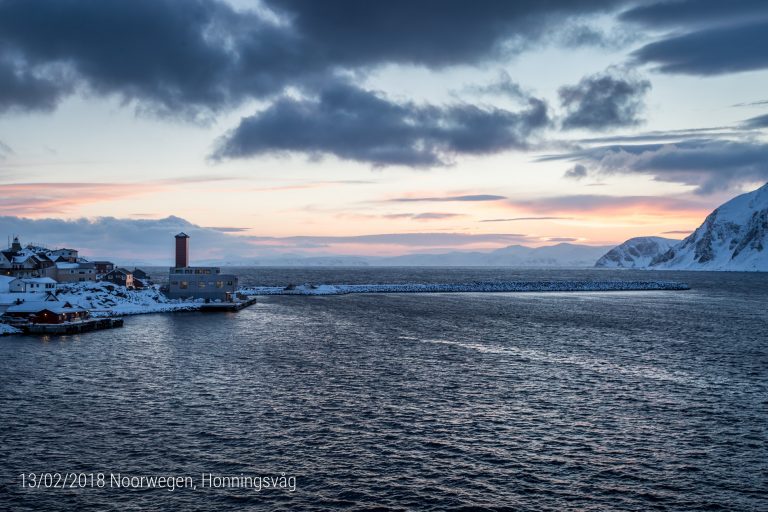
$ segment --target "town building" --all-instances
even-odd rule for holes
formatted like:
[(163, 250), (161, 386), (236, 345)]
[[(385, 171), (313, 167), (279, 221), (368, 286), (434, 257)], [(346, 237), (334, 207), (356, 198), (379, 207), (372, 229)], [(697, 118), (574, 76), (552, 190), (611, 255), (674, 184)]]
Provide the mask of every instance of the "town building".
[(124, 268), (119, 267), (101, 277), (101, 280), (117, 285), (123, 286), (127, 288), (134, 288), (134, 278), (132, 272)]
[(79, 282), (96, 281), (97, 275), (95, 263), (82, 261), (76, 262), (63, 261), (55, 263), (56, 271), (56, 279), (61, 283)]
[(46, 277), (44, 278), (16, 278), (8, 283), (9, 291), (12, 293), (40, 293), (55, 292), (57, 282), (50, 278)]
[(62, 248), (48, 251), (47, 256), (56, 262), (65, 262), (74, 263), (79, 261), (78, 251), (73, 249)]
[(103, 275), (108, 273), (115, 269), (115, 263), (108, 261), (94, 261), (95, 269), (97, 275)]
[(18, 325), (22, 323), (49, 324), (58, 324), (88, 319), (90, 315), (89, 311), (79, 306), (65, 301), (51, 300), (33, 301), (22, 302), (9, 306), (3, 314), (3, 320), (12, 325)]
[(189, 266), (189, 236), (182, 232), (175, 236), (175, 266), (170, 268), (168, 290), (167, 294), (169, 298), (202, 299), (209, 301), (222, 301), (231, 302), (238, 286), (238, 277), (233, 274), (222, 274), (219, 267), (195, 267)]

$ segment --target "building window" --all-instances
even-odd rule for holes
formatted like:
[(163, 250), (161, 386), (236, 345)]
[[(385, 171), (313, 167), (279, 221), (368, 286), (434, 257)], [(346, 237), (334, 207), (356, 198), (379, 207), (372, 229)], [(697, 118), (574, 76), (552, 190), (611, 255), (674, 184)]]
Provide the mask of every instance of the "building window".
[(180, 281), (180, 286), (179, 284), (180, 289), (187, 289), (188, 287), (188, 281)]
[(199, 288), (204, 288), (206, 287), (206, 283), (203, 281), (199, 281), (198, 284)]
[(215, 283), (216, 288), (223, 288), (224, 283), (222, 282), (224, 281), (216, 281), (216, 285)]

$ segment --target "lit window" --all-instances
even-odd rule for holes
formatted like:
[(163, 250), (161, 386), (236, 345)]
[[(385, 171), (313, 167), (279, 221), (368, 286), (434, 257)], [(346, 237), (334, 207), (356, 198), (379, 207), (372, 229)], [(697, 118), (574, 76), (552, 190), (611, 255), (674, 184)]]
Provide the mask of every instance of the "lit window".
[(187, 289), (188, 287), (188, 281), (181, 281), (180, 284), (180, 288), (183, 289)]

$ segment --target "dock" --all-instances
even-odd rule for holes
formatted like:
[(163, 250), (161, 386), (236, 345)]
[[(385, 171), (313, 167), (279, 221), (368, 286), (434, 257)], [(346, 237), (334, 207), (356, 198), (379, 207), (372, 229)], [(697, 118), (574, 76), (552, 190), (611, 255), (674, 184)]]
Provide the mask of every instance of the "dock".
[(118, 328), (123, 326), (124, 322), (123, 318), (98, 318), (87, 320), (54, 324), (32, 323), (18, 326), (24, 334), (75, 334), (103, 329)]
[(250, 297), (250, 298), (238, 301), (228, 302), (213, 302), (202, 304), (200, 307), (200, 311), (205, 312), (225, 312), (238, 311), (256, 303), (257, 299), (254, 297)]

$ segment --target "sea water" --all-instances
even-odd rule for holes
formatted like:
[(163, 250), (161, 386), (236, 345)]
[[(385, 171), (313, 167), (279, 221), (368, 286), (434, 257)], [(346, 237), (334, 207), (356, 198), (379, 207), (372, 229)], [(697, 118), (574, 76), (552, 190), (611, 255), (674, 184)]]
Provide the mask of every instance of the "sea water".
[(690, 283), (690, 291), (527, 293), (470, 293), (262, 297), (256, 305), (236, 313), (179, 313), (128, 317), (124, 328), (63, 337), (0, 337), (0, 510), (230, 510), (282, 508), (309, 510), (384, 508), (408, 510), (441, 510), (465, 507), (528, 510), (768, 510), (768, 275), (737, 273), (669, 273), (484, 269), (300, 269), (240, 268), (241, 284), (271, 286), (307, 283), (431, 283), (541, 279), (672, 279)]

